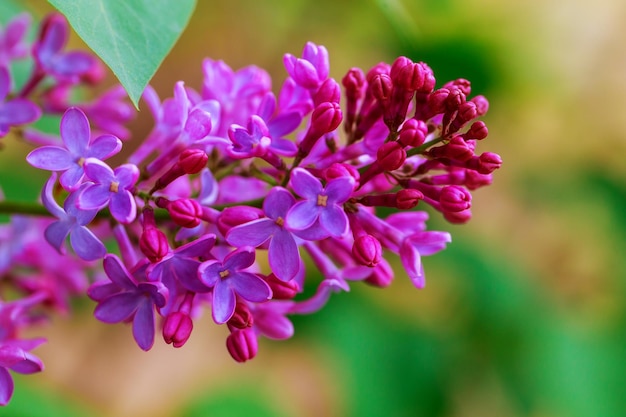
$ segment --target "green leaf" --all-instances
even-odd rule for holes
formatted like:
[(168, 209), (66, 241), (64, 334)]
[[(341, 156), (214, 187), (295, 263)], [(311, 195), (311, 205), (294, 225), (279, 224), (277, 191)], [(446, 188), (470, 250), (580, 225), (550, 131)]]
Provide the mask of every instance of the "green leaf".
[(97, 55), (108, 65), (127, 91), (132, 102), (137, 108), (139, 99), (148, 83), (185, 28), (195, 7), (195, 0), (135, 0), (131, 1), (93, 0), (48, 0), (52, 5), (65, 15), (76, 32)]

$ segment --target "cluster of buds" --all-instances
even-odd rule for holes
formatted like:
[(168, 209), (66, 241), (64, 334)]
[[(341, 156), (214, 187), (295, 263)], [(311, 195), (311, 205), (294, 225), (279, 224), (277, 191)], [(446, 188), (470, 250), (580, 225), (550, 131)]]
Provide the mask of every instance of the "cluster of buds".
[[(10, 87), (8, 66), (0, 62), (0, 100), (0, 128), (29, 124), (43, 112), (61, 112), (60, 137), (40, 133), (28, 126), (16, 129), (35, 147), (25, 158), (34, 167), (52, 172), (40, 196), (49, 218), (22, 218), (0, 229), (0, 249), (7, 244), (17, 226), (42, 233), (47, 242), (10, 246), (15, 252), (55, 249), (61, 257), (71, 245), (76, 270), (55, 271), (55, 278), (35, 278), (47, 265), (28, 265), (42, 261), (36, 257), (7, 256), (0, 250), (1, 279), (16, 285), (24, 298), (0, 302), (0, 314), (17, 303), (27, 312), (35, 303), (63, 307), (67, 297), (85, 293), (97, 303), (94, 316), (105, 323), (132, 323), (132, 335), (140, 348), (149, 351), (160, 328), (164, 342), (181, 348), (192, 334), (194, 320), (206, 309), (216, 324), (229, 328), (225, 347), (235, 361), (244, 362), (256, 356), (259, 336), (287, 340), (295, 331), (289, 316), (316, 312), (326, 304), (333, 292), (348, 291), (355, 280), (385, 288), (395, 277), (384, 251), (398, 256), (410, 281), (419, 289), (426, 285), (421, 257), (441, 251), (451, 239), (448, 232), (426, 230), (427, 212), (414, 210), (421, 203), (430, 205), (452, 223), (464, 223), (471, 217), (471, 190), (492, 183), (492, 173), (502, 162), (495, 153), (475, 154), (476, 143), (487, 136), (487, 126), (477, 119), (486, 113), (489, 104), (483, 96), (470, 97), (470, 83), (460, 78), (437, 89), (433, 71), (424, 63), (400, 57), (391, 64), (379, 63), (366, 72), (352, 67), (339, 83), (329, 76), (329, 57), (325, 47), (307, 42), (300, 57), (288, 54), (283, 57), (287, 76), (275, 95), (269, 74), (254, 65), (234, 71), (222, 61), (204, 60), (202, 89), (196, 90), (178, 81), (172, 97), (162, 101), (150, 86), (142, 97), (154, 117), (154, 128), (116, 168), (103, 161), (119, 152), (130, 136), (124, 125), (134, 114), (116, 89), (91, 103), (69, 103), (72, 88), (97, 82), (102, 72), (97, 60), (88, 54), (63, 51), (69, 28), (62, 16), (54, 14), (45, 19), (30, 51), (36, 65), (29, 82), (14, 92)], [(0, 370), (13, 369), (1, 354), (20, 339), (14, 331), (0, 333)], [(13, 60), (29, 52), (19, 41), (0, 52), (0, 59)], [(23, 16), (8, 25), (3, 36), (14, 40)], [(12, 272), (18, 267), (34, 274), (27, 279)], [(12, 314), (13, 329), (27, 322)], [(24, 356), (37, 343), (23, 344)], [(304, 293), (305, 283), (316, 291)], [(313, 264), (304, 264), (305, 253)]]

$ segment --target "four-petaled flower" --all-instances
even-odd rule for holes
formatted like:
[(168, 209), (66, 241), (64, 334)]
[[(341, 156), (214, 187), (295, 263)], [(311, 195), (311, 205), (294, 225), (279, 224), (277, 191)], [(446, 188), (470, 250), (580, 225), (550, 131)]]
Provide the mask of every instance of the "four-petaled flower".
[(0, 137), (4, 136), (8, 133), (11, 126), (19, 125), (33, 122), (39, 118), (41, 114), (40, 109), (28, 99), (20, 98), (16, 98), (6, 101), (5, 100), (9, 93), (11, 88), (11, 81), (8, 69), (0, 65)]
[(139, 347), (146, 351), (150, 349), (154, 343), (155, 329), (155, 308), (161, 308), (166, 304), (168, 297), (168, 289), (160, 282), (149, 282), (145, 280), (147, 263), (141, 263), (135, 266), (132, 276), (116, 255), (109, 254), (104, 257), (103, 265), (104, 270), (111, 282), (98, 281), (89, 288), (88, 296), (99, 303), (94, 312), (96, 318), (106, 323), (118, 323), (132, 318), (133, 324), (133, 336)]
[(212, 307), (212, 315), (215, 322), (219, 324), (227, 322), (232, 316), (235, 310), (237, 295), (248, 301), (255, 302), (262, 302), (271, 299), (272, 292), (268, 284), (256, 274), (244, 271), (255, 262), (255, 255), (254, 248), (246, 246), (229, 253), (222, 262), (211, 260), (203, 262), (198, 269), (198, 278), (207, 286), (213, 288)]
[(316, 240), (328, 236), (341, 237), (348, 229), (348, 218), (340, 205), (350, 199), (354, 186), (354, 179), (350, 176), (334, 178), (324, 188), (321, 181), (303, 168), (295, 168), (291, 175), (291, 185), (296, 194), (305, 199), (296, 203), (288, 212), (285, 220), (287, 228), (297, 231), (303, 231), (302, 238), (308, 238), (313, 234)]
[(62, 254), (64, 253), (62, 245), (69, 234), (72, 248), (81, 259), (89, 261), (102, 258), (106, 253), (106, 249), (102, 242), (86, 227), (94, 218), (97, 214), (97, 210), (79, 210), (76, 206), (76, 199), (81, 190), (80, 189), (69, 194), (64, 203), (64, 208), (61, 208), (54, 199), (53, 194), (53, 189), (56, 179), (56, 174), (53, 174), (47, 182), (41, 197), (44, 207), (53, 215), (59, 219), (47, 226), (44, 235), (47, 241)]
[(289, 209), (294, 205), (295, 199), (289, 191), (280, 187), (274, 187), (263, 202), (263, 211), (267, 217), (252, 221), (232, 228), (226, 235), (227, 242), (236, 247), (249, 245), (257, 247), (269, 239), (269, 263), (272, 270), (277, 277), (284, 281), (291, 280), (299, 270), (300, 264), (300, 258), (296, 242), (290, 231), (285, 228), (285, 218)]
[(84, 164), (87, 158), (92, 158), (103, 160), (121, 151), (122, 143), (118, 138), (112, 135), (103, 135), (91, 141), (91, 134), (88, 120), (84, 113), (78, 108), (69, 108), (61, 119), (60, 132), (64, 146), (42, 146), (29, 153), (26, 159), (29, 163), (37, 168), (53, 171), (64, 171), (60, 178), (61, 185), (68, 191), (74, 190), (79, 187), (84, 174)]
[(139, 170), (136, 165), (130, 164), (125, 164), (113, 170), (103, 162), (94, 158), (87, 158), (84, 163), (85, 174), (93, 182), (87, 186), (79, 195), (77, 204), (79, 209), (84, 210), (100, 209), (104, 207), (108, 204), (112, 216), (118, 221), (122, 223), (130, 223), (136, 218), (136, 203), (133, 195), (131, 191), (137, 181), (139, 174)]

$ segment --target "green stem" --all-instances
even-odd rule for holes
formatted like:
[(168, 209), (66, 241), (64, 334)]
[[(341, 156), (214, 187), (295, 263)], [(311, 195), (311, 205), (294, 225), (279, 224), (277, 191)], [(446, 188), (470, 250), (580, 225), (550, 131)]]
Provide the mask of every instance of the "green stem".
[(0, 214), (19, 214), (23, 215), (46, 216), (52, 216), (43, 205), (36, 203), (23, 202), (11, 201), (0, 201)]

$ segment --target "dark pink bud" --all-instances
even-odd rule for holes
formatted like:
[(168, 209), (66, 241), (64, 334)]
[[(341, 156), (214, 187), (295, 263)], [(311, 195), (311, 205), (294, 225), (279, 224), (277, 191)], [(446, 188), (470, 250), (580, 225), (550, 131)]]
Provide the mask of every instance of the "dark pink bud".
[(179, 163), (181, 167), (186, 174), (196, 174), (200, 172), (204, 168), (205, 168), (208, 161), (208, 155), (203, 150), (199, 149), (185, 149), (179, 157)]
[(354, 166), (349, 164), (339, 163), (334, 163), (324, 171), (324, 179), (327, 181), (331, 181), (332, 179), (350, 176), (354, 178), (355, 182), (355, 187), (359, 183), (360, 175), (358, 169)]
[(443, 215), (445, 219), (451, 223), (456, 224), (463, 224), (467, 222), (471, 219), (471, 210), (467, 209), (459, 212), (444, 212)]
[(224, 235), (233, 227), (254, 220), (256, 220), (264, 216), (264, 212), (259, 208), (247, 206), (235, 206), (231, 207), (227, 207), (222, 211), (217, 220), (217, 225), (220, 232)]
[(417, 120), (412, 118), (405, 121), (401, 129), (398, 139), (401, 144), (406, 147), (417, 147), (422, 145), (428, 132), (428, 128), (426, 124), (421, 120)]
[(377, 161), (381, 168), (386, 171), (392, 171), (401, 167), (406, 159), (406, 152), (403, 147), (399, 143), (395, 142), (387, 142), (380, 147), (377, 152)]
[(465, 79), (460, 78), (455, 80), (454, 80), (447, 83), (442, 87), (447, 88), (454, 88), (458, 89), (466, 96), (470, 94), (471, 90), (471, 82)]
[(477, 171), (481, 174), (489, 174), (496, 170), (500, 168), (502, 164), (502, 160), (500, 156), (495, 153), (486, 152), (481, 154), (478, 158), (478, 164)]
[(420, 87), (417, 92), (428, 93), (432, 92), (435, 86), (436, 81), (433, 70), (426, 64), (422, 62), (418, 63), (422, 68), (422, 72), (424, 73), (424, 79), (421, 89)]
[(446, 103), (451, 91), (445, 88), (441, 88), (432, 92), (428, 97), (427, 102), (430, 109), (433, 114), (437, 114), (442, 113), (446, 110)]
[(481, 140), (487, 137), (488, 133), (488, 129), (484, 122), (478, 121), (472, 124), (467, 132), (463, 135), (466, 140)]
[(341, 91), (339, 84), (332, 78), (327, 78), (322, 84), (319, 88), (313, 97), (313, 102), (316, 107), (325, 102), (340, 103)]
[(380, 242), (374, 237), (368, 234), (364, 234), (355, 239), (352, 249), (352, 253), (356, 261), (362, 265), (373, 267), (380, 262), (382, 254), (382, 250)]
[(473, 119), (478, 116), (477, 109), (475, 103), (471, 102), (466, 102), (460, 105), (458, 111), (457, 117), (461, 119), (461, 121), (466, 122)]
[(444, 213), (448, 212), (453, 213), (459, 212), (470, 209), (471, 205), (471, 194), (469, 191), (462, 187), (454, 185), (450, 185), (443, 188), (440, 195), (439, 200), (441, 208)]
[(393, 64), (390, 71), (390, 76), (394, 85), (399, 87), (407, 91), (415, 91), (422, 88), (425, 80), (425, 70), (422, 65), (414, 63), (409, 58), (403, 57), (398, 57)]
[(342, 79), (342, 84), (345, 89), (345, 93), (346, 97), (350, 100), (357, 100), (362, 97), (363, 93), (363, 89), (365, 85), (366, 81), (365, 76), (363, 72), (360, 68), (355, 68), (350, 69), (346, 75)]
[(157, 228), (153, 209), (150, 207), (146, 207), (143, 211), (143, 222), (142, 220), (143, 231), (139, 240), (139, 247), (143, 254), (153, 263), (159, 262), (163, 257), (169, 253), (169, 246), (167, 238), (163, 232)]
[(403, 210), (408, 210), (413, 208), (425, 197), (420, 191), (413, 189), (403, 189), (398, 191), (396, 197), (396, 208)]
[(389, 286), (393, 280), (394, 276), (393, 270), (389, 264), (384, 258), (374, 268), (372, 274), (363, 281), (378, 288), (384, 288)]
[(477, 116), (481, 116), (485, 114), (488, 110), (489, 106), (489, 102), (488, 101), (484, 96), (480, 95), (473, 97), (470, 101), (474, 103), (476, 106), (477, 112)]
[(334, 130), (338, 127), (342, 120), (342, 113), (339, 104), (335, 102), (325, 102), (318, 105), (313, 111), (312, 116), (311, 124), (315, 126), (315, 130), (324, 133), (332, 132)]
[(390, 65), (384, 62), (380, 62), (371, 68), (367, 73), (366, 78), (367, 82), (371, 84), (376, 76), (380, 74), (384, 74), (389, 75), (391, 67)]
[(465, 185), (469, 190), (474, 190), (483, 186), (491, 185), (492, 181), (492, 174), (481, 174), (475, 171), (471, 170), (466, 170), (466, 178)]
[(254, 332), (250, 327), (245, 329), (236, 329), (227, 337), (226, 342), (227, 349), (235, 361), (242, 363), (255, 357), (258, 350), (258, 343), (257, 338)]
[(172, 344), (174, 347), (178, 348), (183, 346), (189, 338), (193, 329), (193, 322), (189, 315), (181, 312), (171, 312), (165, 319), (163, 327), (163, 338), (167, 344)]
[(265, 278), (265, 280), (270, 287), (272, 291), (272, 299), (277, 300), (289, 300), (294, 298), (297, 294), (299, 290), (298, 284), (294, 280), (286, 281), (281, 280), (272, 273)]
[(466, 97), (460, 89), (454, 89), (454, 88), (450, 90), (450, 93), (446, 99), (444, 104), (447, 111), (452, 112), (457, 110), (461, 104), (465, 103)]
[(432, 157), (438, 158), (440, 157), (463, 162), (468, 160), (474, 156), (474, 148), (460, 136), (455, 136), (445, 145), (437, 147), (431, 148), (428, 153)]
[(201, 205), (196, 200), (183, 198), (170, 202), (167, 207), (171, 218), (176, 224), (182, 227), (191, 228), (198, 226), (202, 220), (203, 210)]
[(389, 75), (385, 74), (377, 74), (373, 79), (371, 83), (374, 97), (382, 103), (388, 102), (391, 97), (393, 88), (393, 84)]
[(238, 301), (236, 304), (235, 311), (232, 317), (226, 322), (231, 326), (240, 329), (244, 329), (253, 325), (253, 316), (249, 309), (248, 304), (242, 301)]

